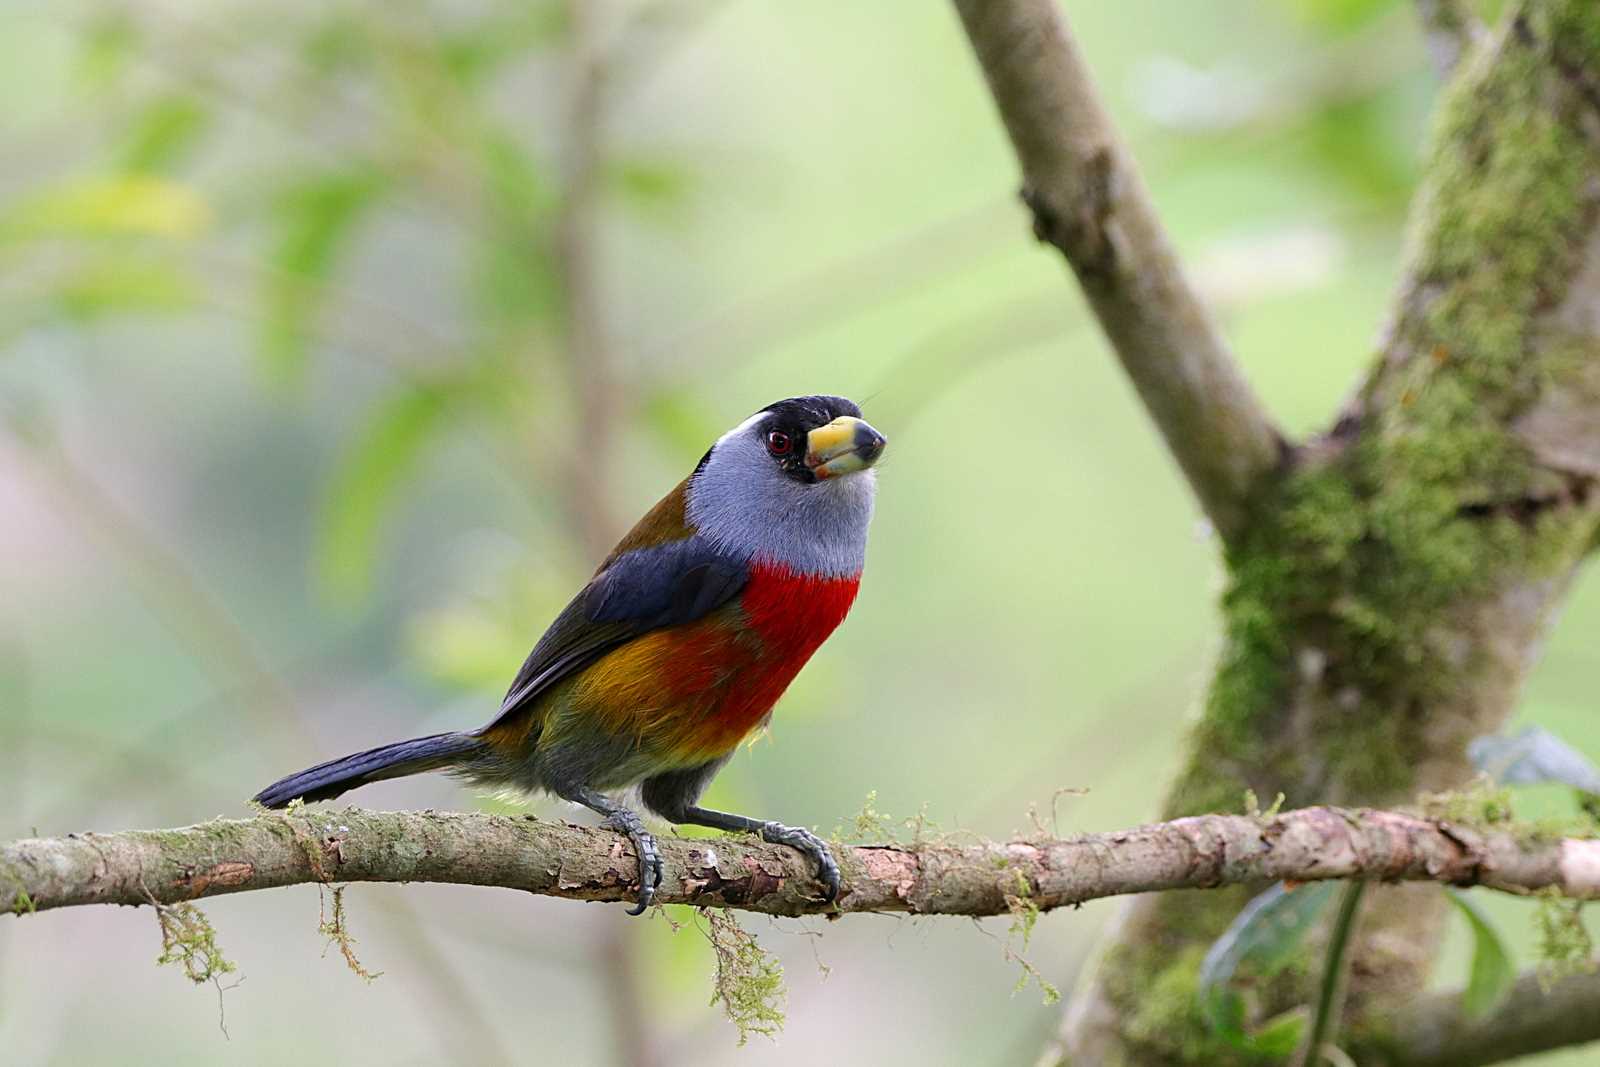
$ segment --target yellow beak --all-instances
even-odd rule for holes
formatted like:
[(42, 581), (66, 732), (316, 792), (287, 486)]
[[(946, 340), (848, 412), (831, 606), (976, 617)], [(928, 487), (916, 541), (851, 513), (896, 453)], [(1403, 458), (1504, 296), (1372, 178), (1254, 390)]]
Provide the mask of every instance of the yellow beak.
[(840, 416), (829, 423), (808, 432), (805, 462), (818, 481), (861, 471), (872, 466), (881, 455), (886, 445), (886, 438), (865, 421), (851, 416)]

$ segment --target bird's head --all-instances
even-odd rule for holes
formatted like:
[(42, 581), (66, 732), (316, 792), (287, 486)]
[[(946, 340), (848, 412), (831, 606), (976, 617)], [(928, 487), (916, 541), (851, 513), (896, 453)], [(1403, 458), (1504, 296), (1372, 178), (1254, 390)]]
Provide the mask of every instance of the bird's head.
[(801, 573), (835, 575), (859, 572), (864, 555), (867, 526), (871, 516), (875, 481), (873, 467), (885, 449), (886, 438), (863, 419), (857, 404), (836, 395), (787, 398), (763, 409), (720, 437), (702, 460), (688, 486), (687, 517), (699, 532), (729, 551), (786, 565)]

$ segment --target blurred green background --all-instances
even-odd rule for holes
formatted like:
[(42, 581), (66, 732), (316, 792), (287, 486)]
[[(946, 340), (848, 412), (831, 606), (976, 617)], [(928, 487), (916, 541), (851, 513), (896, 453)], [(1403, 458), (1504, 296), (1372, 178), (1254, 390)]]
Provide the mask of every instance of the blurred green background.
[[(712, 787), (715, 806), (829, 828), (852, 824), (870, 791), (877, 809), (991, 837), (1029, 830), (1033, 804), (1064, 833), (1136, 824), (1154, 812), (1215, 648), (1216, 547), (1054, 256), (1029, 239), (1014, 163), (951, 10), (928, 0), (841, 3), (476, 0), (107, 3), (0, 1), (0, 713), (1, 835), (169, 825), (246, 812), (246, 797), (286, 771), (385, 740), (485, 722), (524, 653), (611, 541), (688, 470), (716, 434), (777, 397), (816, 391), (852, 395), (890, 438), (866, 580), (854, 614), (785, 696), (772, 727)], [(323, 948), (312, 887), (218, 899), (204, 906), (244, 982), (218, 997), (153, 964), (160, 938), (148, 913), (81, 909), (0, 923), (0, 1047), (12, 1063), (183, 1062), (761, 1063), (1029, 1062), (1060, 1016), (1006, 957), (1008, 920), (740, 920), (787, 966), (789, 1023), (780, 1038), (745, 1046), (709, 1000), (712, 953), (694, 926), (484, 889), (358, 885), (346, 896), (369, 986)], [(1437, 85), (1407, 4), (1381, 0), (1130, 0), (1065, 7), (1189, 264), (1274, 413), (1295, 434), (1323, 427), (1364, 366), (1398, 270), (1405, 210)], [(1589, 577), (1545, 650), (1521, 713), (1595, 755), (1600, 585)], [(1026, 954), (1066, 991), (1114, 903), (1044, 919)], [(494, 805), (437, 777), (373, 786), (352, 799), (370, 807)], [(1489, 899), (1525, 965), (1535, 959), (1528, 909)], [(1460, 981), (1466, 948), (1459, 930), (1439, 981)]]

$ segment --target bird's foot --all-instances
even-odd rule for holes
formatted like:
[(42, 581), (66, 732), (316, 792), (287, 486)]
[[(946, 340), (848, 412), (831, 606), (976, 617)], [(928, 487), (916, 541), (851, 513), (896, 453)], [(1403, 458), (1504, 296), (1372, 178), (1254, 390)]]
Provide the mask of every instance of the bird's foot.
[(653, 901), (657, 887), (662, 883), (662, 866), (655, 838), (644, 826), (640, 817), (631, 811), (622, 810), (609, 815), (606, 822), (613, 828), (627, 835), (633, 844), (638, 858), (639, 882), (639, 892), (635, 906), (626, 913), (635, 916), (645, 913)]
[(790, 846), (810, 857), (817, 866), (817, 877), (823, 887), (823, 900), (829, 904), (837, 897), (840, 885), (840, 873), (838, 865), (828, 846), (820, 837), (806, 829), (770, 821), (761, 824), (760, 835), (767, 842)]

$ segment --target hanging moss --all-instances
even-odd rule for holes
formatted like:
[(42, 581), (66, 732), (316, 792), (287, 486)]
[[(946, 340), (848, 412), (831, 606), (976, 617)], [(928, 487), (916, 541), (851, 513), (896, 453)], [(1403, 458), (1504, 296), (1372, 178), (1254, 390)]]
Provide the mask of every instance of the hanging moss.
[(1595, 968), (1593, 940), (1583, 919), (1583, 901), (1567, 899), (1552, 889), (1541, 893), (1540, 905), (1535, 914), (1535, 923), (1539, 938), (1539, 953), (1542, 977), (1549, 981), (1579, 973), (1592, 972)]
[(216, 942), (215, 930), (200, 909), (189, 901), (172, 905), (155, 905), (162, 938), (162, 951), (156, 961), (158, 965), (177, 964), (192, 983), (199, 984), (216, 980), (222, 975), (234, 972), (237, 966), (225, 957)]
[(1031, 962), (1027, 955), (1032, 933), (1042, 912), (1033, 898), (1033, 888), (1023, 870), (1013, 870), (1014, 880), (1004, 898), (1012, 919), (1004, 949), (1005, 958), (1018, 966), (1021, 972), (1013, 989), (1013, 995), (1022, 992), (1030, 982), (1037, 984), (1041, 992), (1043, 1004), (1056, 1004), (1061, 998), (1060, 990)]
[(740, 1047), (744, 1046), (752, 1034), (774, 1038), (784, 1025), (786, 994), (781, 963), (761, 947), (754, 936), (745, 931), (731, 914), (718, 909), (707, 909), (703, 913), (707, 921), (706, 935), (715, 955), (712, 1004), (721, 1003), (726, 1016), (738, 1029)]

